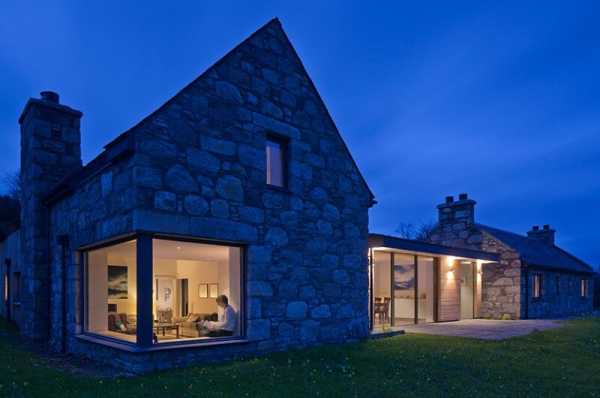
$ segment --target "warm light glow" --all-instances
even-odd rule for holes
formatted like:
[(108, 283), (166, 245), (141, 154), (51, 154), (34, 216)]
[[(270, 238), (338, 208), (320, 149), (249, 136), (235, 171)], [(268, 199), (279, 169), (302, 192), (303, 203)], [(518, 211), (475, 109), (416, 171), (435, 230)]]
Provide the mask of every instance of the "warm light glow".
[(447, 265), (449, 268), (453, 268), (454, 267), (454, 263), (456, 259), (456, 258), (452, 256), (448, 256), (447, 258), (446, 256)]
[(447, 280), (454, 280), (454, 270), (451, 270), (447, 272)]

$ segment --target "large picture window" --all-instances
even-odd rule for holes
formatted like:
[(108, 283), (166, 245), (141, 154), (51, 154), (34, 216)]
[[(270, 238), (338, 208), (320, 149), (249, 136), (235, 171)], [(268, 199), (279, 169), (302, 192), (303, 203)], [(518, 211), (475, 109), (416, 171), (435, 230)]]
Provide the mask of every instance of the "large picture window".
[(393, 281), (392, 285), (394, 290), (393, 295), (393, 302), (392, 306), (395, 325), (412, 324), (415, 322), (415, 278), (416, 256), (407, 254), (393, 253)]
[(242, 335), (242, 315), (242, 248), (235, 246), (153, 238), (147, 234), (129, 241), (86, 251), (84, 267), (85, 293), (83, 306), (86, 332), (147, 347), (153, 344), (173, 343), (181, 341), (225, 339)]
[(91, 251), (87, 255), (86, 280), (87, 278), (86, 327), (87, 331), (130, 342), (136, 342), (137, 309), (136, 240), (126, 242)]
[(241, 251), (238, 247), (157, 239), (153, 240), (153, 338), (155, 343), (159, 343), (195, 339), (224, 338), (240, 335), (241, 283)]

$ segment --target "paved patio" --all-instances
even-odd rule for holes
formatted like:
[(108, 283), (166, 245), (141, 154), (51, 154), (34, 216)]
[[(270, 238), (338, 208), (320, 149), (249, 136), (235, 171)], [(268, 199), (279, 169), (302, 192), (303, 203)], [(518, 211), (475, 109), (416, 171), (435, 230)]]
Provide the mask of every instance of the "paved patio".
[(450, 322), (409, 325), (403, 327), (406, 333), (417, 333), (482, 339), (489, 340), (501, 340), (514, 337), (527, 335), (535, 331), (540, 331), (550, 329), (558, 328), (563, 325), (561, 321), (553, 320), (495, 320), (473, 319)]

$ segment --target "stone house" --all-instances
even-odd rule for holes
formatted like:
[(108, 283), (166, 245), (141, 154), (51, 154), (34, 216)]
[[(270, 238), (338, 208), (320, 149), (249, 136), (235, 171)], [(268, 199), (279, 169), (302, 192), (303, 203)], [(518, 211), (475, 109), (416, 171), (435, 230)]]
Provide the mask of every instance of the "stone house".
[[(102, 153), (86, 165), (81, 165), (81, 112), (61, 103), (58, 94), (47, 91), (27, 102), (19, 120), (21, 131), (21, 228), (0, 243), (3, 300), (0, 315), (15, 322), (24, 336), (48, 343), (54, 351), (76, 354), (137, 372), (218, 360), (323, 343), (353, 341), (404, 323), (433, 322), (481, 317), (537, 317), (588, 311), (589, 267), (551, 244), (550, 229), (536, 230), (527, 238), (474, 224), (474, 203), (464, 196), (440, 206), (440, 223), (433, 244), (368, 233), (368, 212), (375, 200), (317, 91), (277, 18), (259, 29), (154, 112), (107, 144)], [(555, 299), (551, 282), (558, 279), (562, 295)], [(573, 284), (578, 283), (585, 297), (579, 297)], [(533, 290), (540, 293), (522, 306)]]
[(501, 260), (483, 267), (482, 278), (482, 296), (479, 316), (486, 318), (508, 318), (513, 319), (544, 318), (579, 314), (591, 312), (593, 304), (593, 268), (555, 244), (555, 231), (549, 225), (535, 226), (525, 236), (480, 224), (475, 221), (475, 201), (468, 198), (467, 194), (461, 194), (457, 201), (451, 196), (447, 197), (445, 203), (438, 205), (439, 216), (438, 223), (431, 237), (432, 242), (444, 245), (485, 251), (499, 254)]
[[(344, 342), (369, 335), (367, 256), (368, 210), (375, 201), (317, 91), (277, 18), (259, 29), (154, 112), (109, 143), (98, 157), (82, 167), (80, 121), (83, 113), (60, 103), (58, 94), (44, 91), (39, 99), (29, 99), (19, 120), (21, 131), (22, 228), (2, 243), (5, 297), (2, 313), (16, 322), (25, 336), (49, 342), (52, 349), (86, 356), (137, 371), (143, 371), (326, 342)], [(215, 299), (225, 295), (230, 311), (218, 306)]]

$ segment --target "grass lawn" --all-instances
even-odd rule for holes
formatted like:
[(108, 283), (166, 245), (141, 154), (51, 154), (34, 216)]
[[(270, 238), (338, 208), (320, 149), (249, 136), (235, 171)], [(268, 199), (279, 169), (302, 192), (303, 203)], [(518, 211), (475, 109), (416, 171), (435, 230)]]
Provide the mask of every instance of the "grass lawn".
[(52, 368), (46, 360), (19, 347), (5, 326), (0, 326), (3, 335), (0, 339), (0, 396), (87, 397), (132, 397), (137, 396), (171, 398), (187, 396), (209, 397), (218, 396), (268, 396), (281, 397), (310, 396), (375, 396), (379, 397), (432, 396), (600, 396), (600, 317), (568, 321), (565, 327), (499, 342), (421, 335), (409, 335), (340, 346), (330, 346), (270, 355), (262, 358), (216, 365), (169, 371), (136, 377), (108, 379), (77, 375)]

